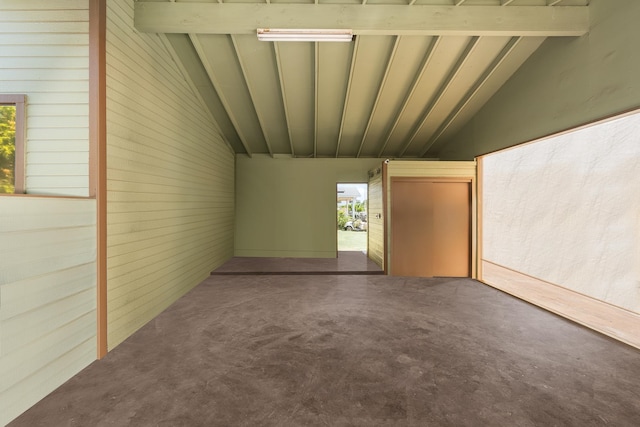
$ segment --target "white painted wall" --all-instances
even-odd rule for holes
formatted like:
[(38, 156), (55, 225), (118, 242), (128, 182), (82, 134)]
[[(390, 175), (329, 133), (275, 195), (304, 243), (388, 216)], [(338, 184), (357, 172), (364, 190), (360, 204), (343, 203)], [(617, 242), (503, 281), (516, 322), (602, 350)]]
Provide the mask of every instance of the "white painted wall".
[(138, 33), (133, 26), (133, 0), (108, 1), (107, 22), (107, 234), (108, 348), (112, 349), (206, 277), (214, 269), (233, 255), (234, 193), (234, 156), (228, 148), (207, 112), (200, 103), (167, 49), (163, 35)]
[(66, 0), (62, 2), (46, 0), (0, 0), (0, 93), (27, 94), (26, 125), (26, 192), (33, 194), (45, 194), (75, 196), (88, 196), (88, 155), (89, 151), (88, 112), (88, 50), (88, 0)]
[(82, 199), (40, 198), (17, 196), (0, 196), (0, 425), (4, 425), (34, 404), (93, 361), (96, 355), (96, 200)]
[[(18, 196), (2, 196), (0, 200), (0, 425), (6, 424), (93, 361), (96, 355), (96, 200)], [(89, 126), (88, 111), (88, 0), (49, 1), (45, 0), (0, 0), (0, 93), (26, 94), (26, 189), (28, 193), (64, 196), (88, 196), (88, 130)]]
[(640, 112), (636, 114), (483, 157), (483, 192), (483, 259), (635, 312), (640, 314), (640, 179)]

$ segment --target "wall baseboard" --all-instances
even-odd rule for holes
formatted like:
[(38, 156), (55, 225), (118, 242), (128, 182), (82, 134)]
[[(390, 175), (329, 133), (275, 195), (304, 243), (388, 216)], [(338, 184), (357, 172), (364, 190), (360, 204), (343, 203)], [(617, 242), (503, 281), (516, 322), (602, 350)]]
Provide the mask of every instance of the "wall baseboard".
[(554, 313), (634, 347), (640, 349), (640, 315), (559, 286), (504, 267), (486, 260), (482, 260), (482, 273), (481, 282)]

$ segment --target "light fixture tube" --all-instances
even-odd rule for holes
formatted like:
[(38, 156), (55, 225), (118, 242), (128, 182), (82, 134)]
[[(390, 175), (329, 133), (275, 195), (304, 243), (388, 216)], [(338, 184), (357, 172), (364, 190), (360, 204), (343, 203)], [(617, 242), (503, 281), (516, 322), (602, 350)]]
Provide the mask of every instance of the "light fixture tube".
[(321, 42), (325, 41), (330, 42), (350, 42), (353, 38), (353, 34), (352, 30), (333, 29), (267, 29), (257, 28), (257, 35), (259, 41), (292, 41)]

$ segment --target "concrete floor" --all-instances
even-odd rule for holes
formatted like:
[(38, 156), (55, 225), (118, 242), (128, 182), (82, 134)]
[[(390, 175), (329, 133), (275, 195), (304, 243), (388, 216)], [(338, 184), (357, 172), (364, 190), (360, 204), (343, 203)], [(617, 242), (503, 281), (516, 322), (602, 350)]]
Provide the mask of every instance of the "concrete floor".
[(640, 426), (640, 352), (470, 279), (440, 279), (398, 278), (373, 275), (267, 275), (213, 275), (107, 355), (81, 372), (9, 425), (15, 426), (379, 426)]

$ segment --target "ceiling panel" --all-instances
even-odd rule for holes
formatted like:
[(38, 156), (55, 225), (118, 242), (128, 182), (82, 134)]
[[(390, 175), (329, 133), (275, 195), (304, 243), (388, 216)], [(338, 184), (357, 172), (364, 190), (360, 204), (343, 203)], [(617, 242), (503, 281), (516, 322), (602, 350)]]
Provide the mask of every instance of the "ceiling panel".
[(216, 121), (222, 133), (233, 149), (237, 153), (247, 153), (232, 123), (229, 118), (221, 101), (212, 85), (207, 73), (202, 64), (202, 62), (194, 48), (192, 43), (187, 34), (167, 34), (166, 36), (171, 46), (172, 53), (176, 56), (176, 60), (182, 63), (189, 77), (199, 92), (199, 94)]
[(295, 156), (310, 157), (314, 156), (315, 118), (314, 103), (315, 93), (315, 80), (314, 76), (315, 64), (315, 50), (314, 43), (304, 42), (279, 42), (274, 45), (279, 59), (284, 98), (284, 104), (287, 114), (291, 139)]
[(271, 154), (290, 154), (290, 146), (286, 120), (279, 81), (278, 69), (273, 44), (259, 42), (254, 35), (234, 35), (232, 37), (243, 72), (244, 77), (265, 139), (271, 149)]
[(230, 35), (215, 35), (205, 34), (191, 36), (192, 41), (208, 73), (213, 85), (225, 108), (227, 114), (234, 125), (236, 131), (250, 153), (268, 152), (268, 147), (265, 141), (239, 62)]
[(347, 91), (341, 131), (339, 139), (339, 148), (335, 157), (355, 157), (359, 151), (366, 125), (369, 118), (393, 48), (395, 40), (394, 36), (358, 36), (354, 49), (353, 59), (354, 63), (350, 72), (350, 84)]
[(387, 136), (390, 132), (395, 120), (402, 108), (403, 102), (407, 96), (424, 60), (427, 56), (430, 48), (434, 42), (433, 37), (409, 36), (397, 36), (397, 45), (391, 62), (386, 80), (381, 90), (378, 102), (369, 120), (370, 124), (366, 134), (365, 142), (359, 156), (364, 157), (377, 157), (381, 156)]
[(388, 141), (382, 155), (384, 157), (401, 157), (411, 134), (421, 118), (425, 110), (436, 95), (458, 59), (473, 39), (470, 37), (438, 37), (433, 40), (432, 47), (425, 57), (424, 62), (418, 71), (418, 76), (413, 91), (407, 94), (405, 105), (397, 119), (397, 123), (388, 137)]
[(423, 148), (428, 144), (430, 138), (437, 129), (471, 89), (478, 78), (489, 66), (510, 40), (506, 37), (482, 37), (474, 40), (466, 51), (461, 55), (435, 97), (431, 101), (424, 114), (409, 138), (405, 154), (410, 157), (417, 157), (422, 155)]
[(318, 51), (317, 65), (317, 157), (335, 157), (348, 81), (350, 67), (354, 43), (316, 43)]
[[(210, 112), (222, 134), (236, 153), (317, 157), (345, 157), (434, 158), (456, 134), (520, 67), (547, 37), (575, 37), (589, 32), (587, 0), (429, 0), (213, 0), (138, 0), (135, 4), (135, 25), (141, 31), (166, 33), (167, 47), (174, 59), (180, 63), (200, 101)], [(354, 28), (355, 39), (352, 43), (259, 42), (254, 29), (268, 26), (268, 22), (278, 22), (285, 28), (318, 28), (319, 23), (332, 24), (332, 28)]]
[(428, 150), (424, 155), (425, 157), (436, 156), (443, 143), (457, 133), (479, 110), (495, 93), (537, 49), (545, 39), (544, 37), (518, 37), (512, 39), (505, 47), (501, 53), (480, 77), (466, 98), (455, 108), (454, 113), (444, 121), (434, 135), (430, 137)]

